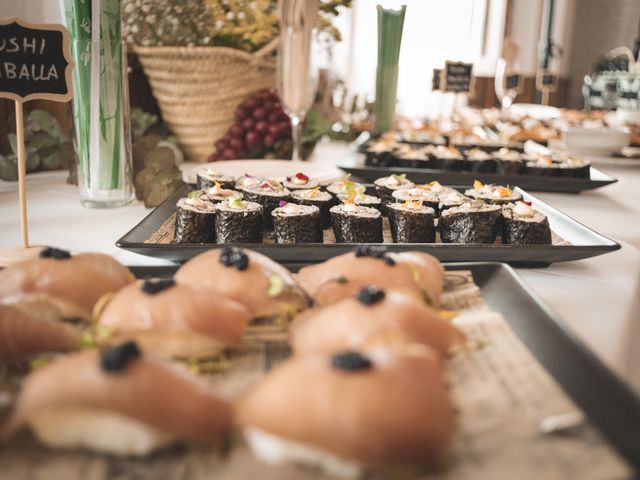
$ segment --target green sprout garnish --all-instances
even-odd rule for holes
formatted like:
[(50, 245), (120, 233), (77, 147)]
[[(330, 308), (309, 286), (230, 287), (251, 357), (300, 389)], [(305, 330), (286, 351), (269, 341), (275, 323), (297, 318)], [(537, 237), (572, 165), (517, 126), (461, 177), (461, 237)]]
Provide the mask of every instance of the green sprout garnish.
[(398, 182), (399, 183), (403, 183), (406, 179), (406, 174), (395, 175), (395, 174), (391, 176), (396, 179)]
[(192, 191), (187, 194), (187, 198), (191, 199), (195, 199), (200, 198), (200, 197), (203, 193), (203, 191), (201, 190), (195, 190), (193, 191)]
[(232, 197), (230, 201), (229, 202), (229, 206), (233, 208), (236, 208), (241, 209), (245, 207), (243, 200), (237, 197)]
[(86, 349), (95, 347), (96, 345), (95, 339), (91, 333), (84, 333), (81, 339), (81, 347)]
[(284, 287), (284, 283), (281, 277), (277, 275), (272, 275), (270, 278), (270, 285), (268, 291), (268, 295), (271, 297), (275, 297), (279, 295), (283, 291)]
[(49, 363), (50, 363), (51, 359), (44, 357), (40, 357), (32, 360), (31, 359), (30, 366), (30, 370), (33, 371), (38, 369), (44, 366)]

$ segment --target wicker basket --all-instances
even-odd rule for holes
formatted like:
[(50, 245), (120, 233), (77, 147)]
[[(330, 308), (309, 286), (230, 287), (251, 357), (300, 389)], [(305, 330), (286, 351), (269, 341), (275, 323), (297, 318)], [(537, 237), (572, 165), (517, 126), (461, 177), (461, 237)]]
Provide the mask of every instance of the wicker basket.
[(225, 134), (233, 119), (236, 106), (258, 90), (275, 87), (275, 64), (272, 53), (277, 47), (277, 39), (256, 52), (248, 53), (240, 50), (222, 47), (135, 47), (135, 51), (146, 74), (165, 121), (177, 137), (188, 158), (193, 161), (204, 162), (214, 149), (213, 142)]

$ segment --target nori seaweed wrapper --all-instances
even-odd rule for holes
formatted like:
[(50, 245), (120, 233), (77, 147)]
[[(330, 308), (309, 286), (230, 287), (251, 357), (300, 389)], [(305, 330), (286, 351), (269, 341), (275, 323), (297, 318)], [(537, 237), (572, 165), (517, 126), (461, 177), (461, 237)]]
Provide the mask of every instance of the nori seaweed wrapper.
[(382, 216), (379, 211), (368, 207), (359, 207), (359, 211), (368, 213), (365, 215), (359, 215), (355, 212), (344, 211), (344, 205), (333, 206), (330, 212), (332, 220), (333, 232), (338, 243), (383, 243), (382, 226)]
[(535, 162), (526, 162), (524, 169), (524, 174), (533, 176), (552, 177), (561, 177), (562, 175), (561, 169), (557, 165), (553, 164), (552, 166), (544, 166), (539, 164)]
[(220, 178), (212, 179), (207, 178), (203, 173), (197, 171), (196, 175), (197, 179), (197, 189), (202, 190), (206, 190), (210, 188), (214, 187), (216, 181), (220, 184), (222, 188), (231, 190), (235, 188), (235, 180), (233, 177), (221, 176)]
[(319, 208), (314, 206), (297, 206), (308, 211), (308, 213), (294, 214), (285, 214), (286, 207), (275, 209), (272, 213), (272, 218), (276, 243), (281, 244), (318, 243), (323, 243), (323, 231), (321, 227), (321, 217)]
[(468, 170), (475, 173), (495, 173), (497, 169), (497, 161), (491, 158), (489, 159), (466, 159), (467, 169)]
[(408, 168), (429, 169), (433, 168), (433, 161), (430, 157), (426, 156), (423, 158), (410, 158), (396, 157), (396, 162), (398, 167)]
[(442, 214), (439, 219), (439, 229), (442, 241), (446, 243), (494, 243), (498, 233), (501, 214), (501, 210), (498, 206), (486, 211), (471, 211), (453, 212), (448, 215)]
[(286, 189), (283, 190), (281, 194), (274, 195), (264, 194), (258, 191), (259, 187), (251, 189), (244, 189), (243, 192), (245, 200), (257, 203), (263, 207), (264, 221), (264, 230), (273, 230), (273, 225), (271, 213), (274, 209), (279, 207), (280, 200), (284, 200), (288, 201), (290, 197), (290, 191)]
[(173, 243), (215, 243), (216, 239), (215, 221), (216, 215), (216, 211), (197, 211), (183, 206), (184, 199), (178, 202), (176, 210), (176, 217)]
[(504, 175), (519, 175), (524, 173), (524, 162), (521, 160), (509, 160), (497, 159), (497, 173)]
[(263, 239), (263, 208), (258, 204), (249, 204), (246, 210), (234, 209), (228, 208), (225, 204), (221, 204), (217, 210), (215, 224), (215, 228), (218, 244), (225, 244), (248, 243), (262, 243)]
[(396, 159), (391, 151), (378, 152), (367, 150), (365, 153), (365, 165), (369, 166), (378, 167), (388, 167), (396, 165)]
[(560, 172), (559, 176), (566, 178), (583, 178), (590, 179), (590, 163), (584, 165), (574, 166), (564, 165), (558, 168)]
[(510, 208), (503, 208), (501, 223), (502, 237), (502, 243), (506, 244), (527, 245), (550, 245), (552, 241), (551, 231), (547, 217), (538, 213), (542, 217), (540, 222), (532, 221), (525, 221), (514, 218)]
[(314, 206), (319, 208), (321, 220), (322, 229), (331, 228), (331, 220), (330, 209), (339, 202), (333, 195), (332, 195), (327, 192), (323, 192), (330, 196), (330, 198), (323, 200), (316, 198), (305, 198), (298, 195), (291, 194), (291, 202), (302, 205)]
[(434, 243), (436, 235), (435, 222), (435, 211), (431, 208), (426, 207), (421, 210), (414, 210), (403, 208), (398, 208), (401, 204), (395, 203), (387, 206), (388, 217), (389, 219), (392, 237), (395, 243)]

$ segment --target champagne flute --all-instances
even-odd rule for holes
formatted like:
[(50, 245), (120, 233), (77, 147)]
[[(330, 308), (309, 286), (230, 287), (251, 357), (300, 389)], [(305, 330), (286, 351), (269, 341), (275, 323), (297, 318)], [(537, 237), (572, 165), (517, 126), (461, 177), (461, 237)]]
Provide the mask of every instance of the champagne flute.
[(312, 105), (317, 79), (316, 69), (312, 68), (311, 57), (311, 46), (314, 26), (317, 18), (319, 6), (319, 0), (283, 0), (279, 1), (281, 29), (281, 42), (278, 59), (278, 69), (277, 88), (283, 108), (291, 120), (293, 145), (292, 160), (297, 161), (302, 160), (302, 125), (307, 113)]

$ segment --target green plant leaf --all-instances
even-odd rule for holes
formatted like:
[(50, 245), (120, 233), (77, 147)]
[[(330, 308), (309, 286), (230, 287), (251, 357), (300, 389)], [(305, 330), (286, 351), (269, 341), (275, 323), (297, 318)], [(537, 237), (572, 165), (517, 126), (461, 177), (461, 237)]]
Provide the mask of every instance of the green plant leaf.
[(45, 132), (55, 139), (62, 140), (64, 136), (57, 120), (50, 114), (44, 110), (34, 109), (29, 114), (28, 120), (32, 123), (33, 130), (36, 132), (41, 131)]
[(271, 297), (275, 297), (279, 295), (283, 291), (284, 287), (284, 283), (281, 277), (277, 275), (272, 275), (270, 278), (270, 285), (268, 291), (268, 295)]
[(308, 113), (304, 123), (302, 139), (302, 143), (312, 142), (331, 132), (331, 122), (324, 117), (321, 113), (312, 110)]

